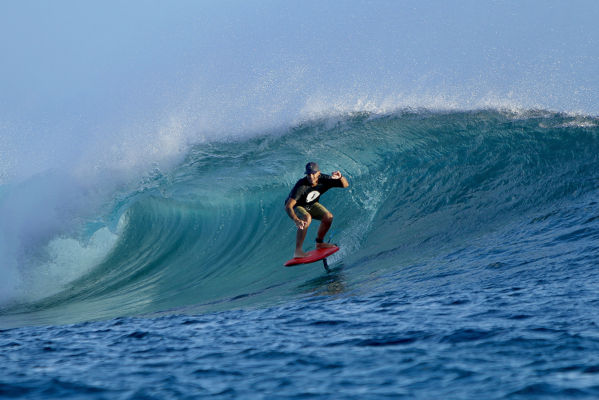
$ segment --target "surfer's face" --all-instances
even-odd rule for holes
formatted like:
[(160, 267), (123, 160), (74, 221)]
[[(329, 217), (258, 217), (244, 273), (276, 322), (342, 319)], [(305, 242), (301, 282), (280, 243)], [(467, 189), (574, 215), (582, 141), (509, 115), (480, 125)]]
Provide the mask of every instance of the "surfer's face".
[(307, 175), (308, 180), (312, 186), (315, 186), (317, 184), (319, 176), (320, 176), (321, 172), (319, 171), (316, 172), (311, 174), (307, 174), (306, 177)]

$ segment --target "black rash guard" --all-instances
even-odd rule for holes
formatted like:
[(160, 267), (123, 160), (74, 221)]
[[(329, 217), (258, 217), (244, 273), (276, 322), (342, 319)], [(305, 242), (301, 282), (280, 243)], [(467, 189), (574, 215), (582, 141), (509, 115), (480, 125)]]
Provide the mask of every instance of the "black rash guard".
[(315, 187), (311, 186), (306, 176), (299, 180), (291, 191), (286, 201), (291, 198), (297, 201), (296, 206), (306, 207), (316, 203), (321, 195), (331, 188), (336, 187), (343, 187), (343, 184), (340, 179), (333, 179), (330, 175), (321, 174)]

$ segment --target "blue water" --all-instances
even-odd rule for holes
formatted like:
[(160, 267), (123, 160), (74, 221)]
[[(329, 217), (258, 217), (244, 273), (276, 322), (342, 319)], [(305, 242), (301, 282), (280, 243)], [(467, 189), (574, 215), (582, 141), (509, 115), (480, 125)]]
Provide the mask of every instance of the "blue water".
[[(91, 188), (76, 189), (59, 172), (49, 172), (1, 189), (1, 211), (6, 217), (0, 237), (3, 262), (8, 265), (0, 310), (0, 397), (5, 398), (226, 398), (597, 398), (599, 394), (599, 273), (599, 216), (597, 184), (599, 177), (599, 118), (537, 110), (510, 111), (489, 109), (453, 112), (404, 110), (386, 114), (354, 113), (308, 121), (253, 137), (216, 141), (194, 145), (180, 162), (168, 169), (156, 168), (142, 178), (111, 188), (104, 202), (89, 194)], [(320, 263), (285, 269), (283, 262), (292, 256), (295, 231), (281, 204), (309, 161), (317, 161), (324, 171), (342, 170), (351, 187), (331, 190), (320, 201), (335, 214), (331, 239), (342, 247), (329, 261), (332, 271), (327, 274)], [(37, 204), (27, 196), (44, 191), (48, 182), (62, 182), (69, 207), (51, 208), (56, 215), (43, 214), (35, 230), (22, 222), (17, 211)], [(317, 228), (313, 223), (304, 248), (310, 247)], [(68, 225), (55, 224), (65, 214), (71, 218)]]

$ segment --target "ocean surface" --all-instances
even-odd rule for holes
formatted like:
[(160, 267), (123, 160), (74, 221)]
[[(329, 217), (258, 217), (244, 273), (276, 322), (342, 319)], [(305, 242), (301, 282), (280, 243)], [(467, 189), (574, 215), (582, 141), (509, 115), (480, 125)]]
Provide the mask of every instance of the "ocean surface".
[[(599, 367), (599, 119), (592, 116), (531, 109), (507, 110), (490, 108), (458, 111), (407, 109), (386, 113), (356, 112), (314, 119), (254, 136), (214, 140), (192, 146), (181, 160), (169, 168), (156, 167), (142, 177), (106, 189), (80, 188), (61, 172), (49, 171), (18, 183), (0, 186), (0, 253), (5, 270), (0, 307), (0, 398), (47, 399), (313, 398), (368, 399), (388, 398), (461, 399), (599, 398)], [(285, 269), (282, 264), (293, 255), (295, 227), (284, 211), (283, 202), (308, 161), (317, 161), (325, 173), (340, 169), (351, 187), (331, 190), (320, 200), (335, 216), (330, 239), (342, 248), (329, 259), (330, 274), (318, 263)], [(47, 188), (63, 188), (70, 196), (44, 197), (44, 203), (64, 205), (37, 213), (39, 193), (55, 193)], [(317, 223), (310, 226), (305, 250), (313, 246)], [(34, 227), (24, 222), (23, 214), (36, 216)]]

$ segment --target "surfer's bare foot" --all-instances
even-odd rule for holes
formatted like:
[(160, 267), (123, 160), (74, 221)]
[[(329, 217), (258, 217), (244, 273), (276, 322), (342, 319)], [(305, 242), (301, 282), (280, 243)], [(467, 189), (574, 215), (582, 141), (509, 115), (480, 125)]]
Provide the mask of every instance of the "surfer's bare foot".
[(317, 243), (316, 246), (317, 249), (325, 248), (329, 248), (336, 247), (336, 245), (331, 243)]
[(306, 257), (308, 254), (306, 252), (300, 251), (296, 251), (294, 254), (294, 258), (299, 258)]

